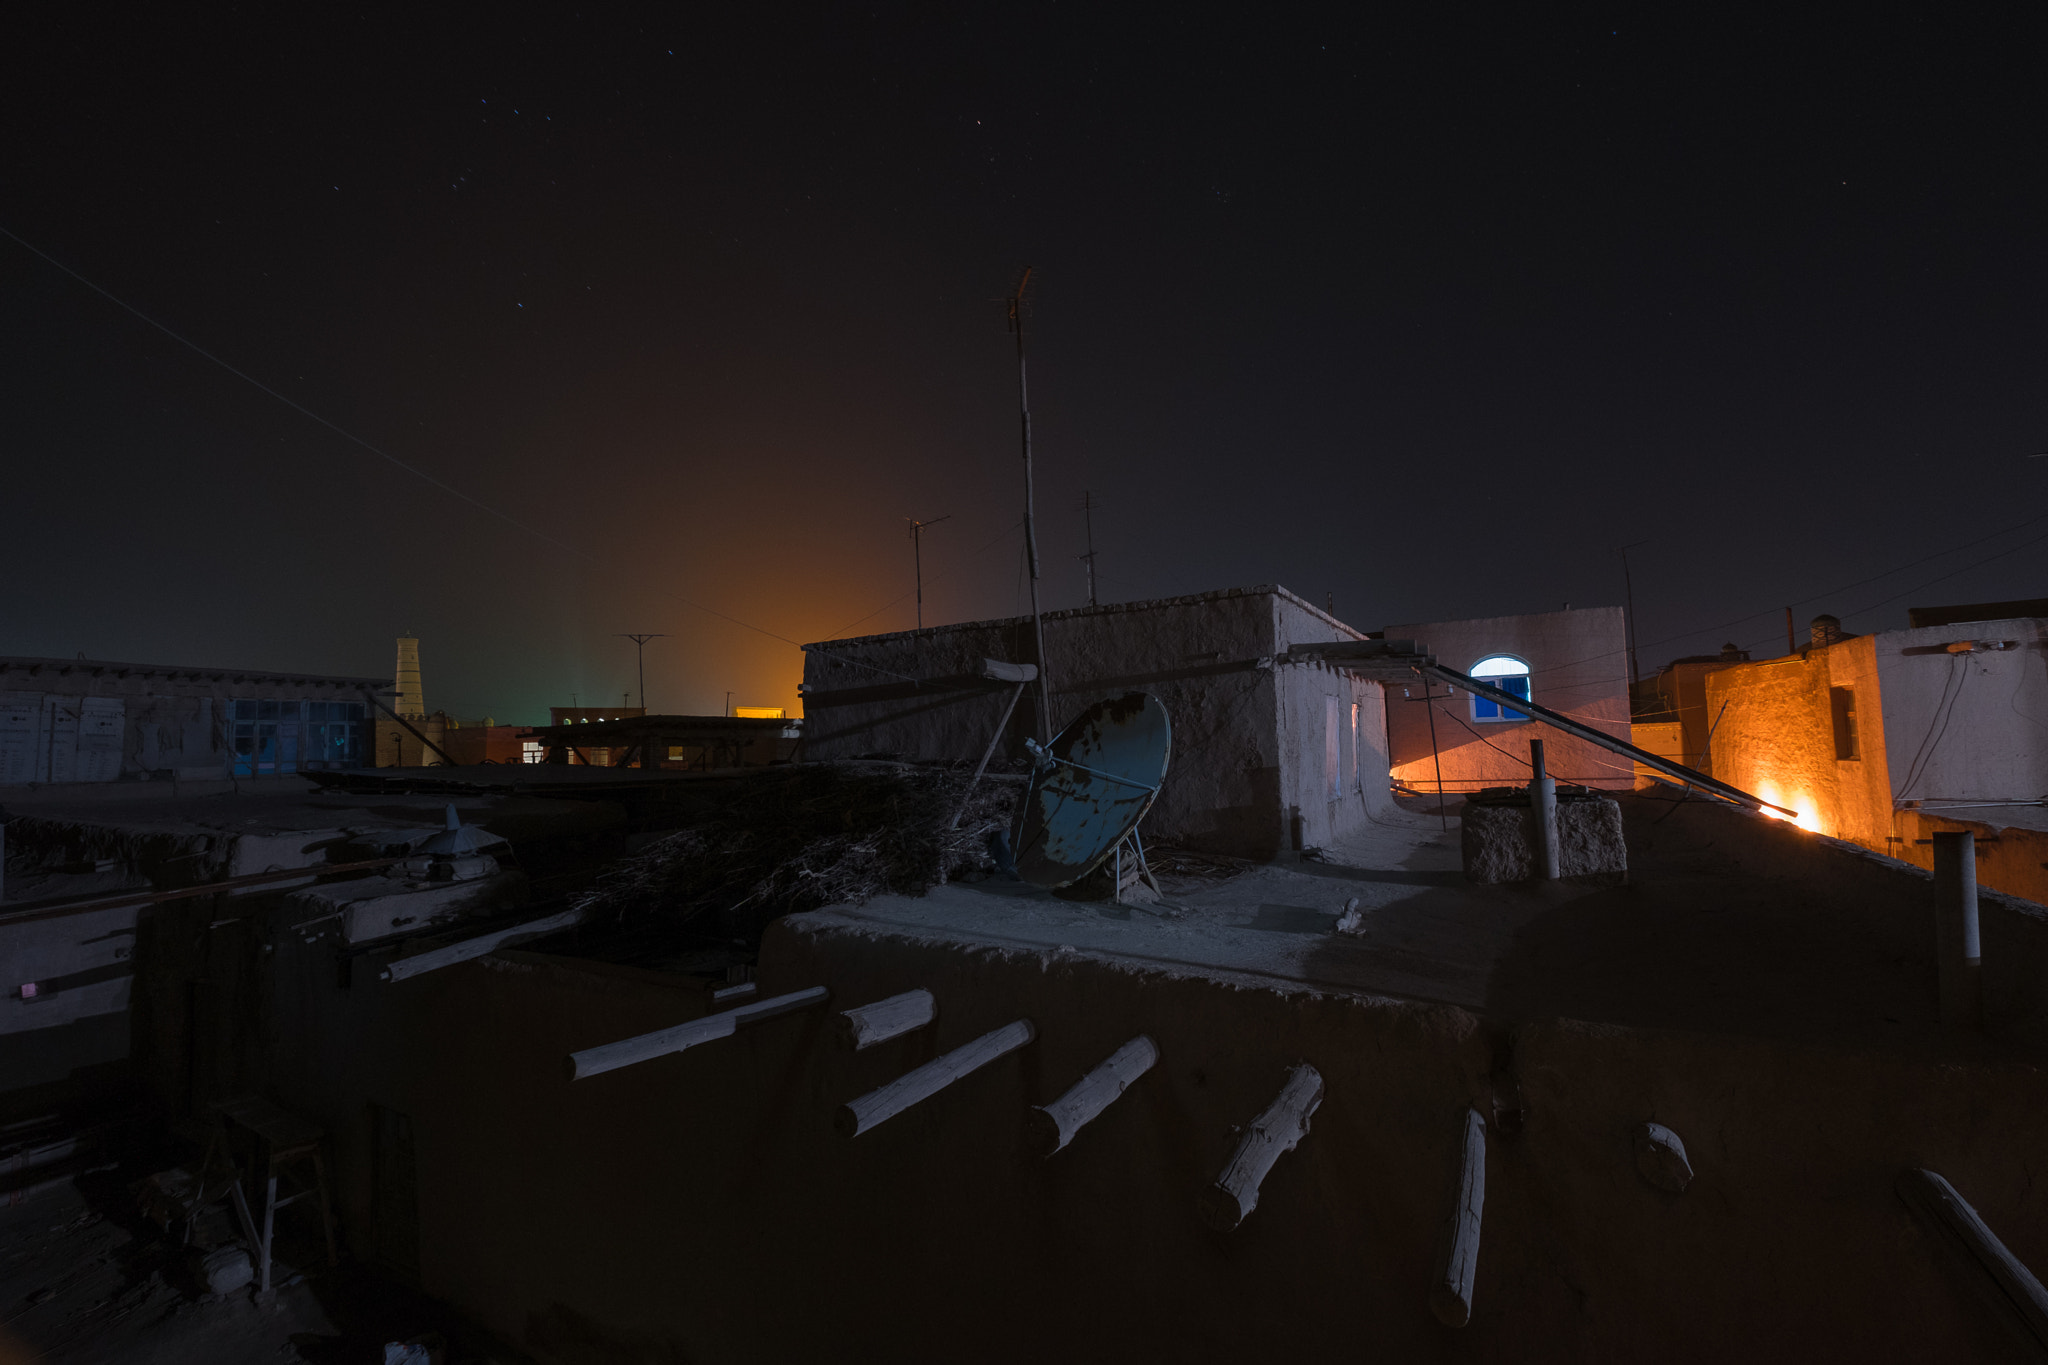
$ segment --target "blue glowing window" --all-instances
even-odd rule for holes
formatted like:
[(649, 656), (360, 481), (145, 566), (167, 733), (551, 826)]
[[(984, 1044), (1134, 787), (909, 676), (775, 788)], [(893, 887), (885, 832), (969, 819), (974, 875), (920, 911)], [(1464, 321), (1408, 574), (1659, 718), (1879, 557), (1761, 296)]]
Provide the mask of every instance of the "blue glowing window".
[[(1471, 677), (1526, 701), (1531, 698), (1529, 665), (1521, 659), (1507, 655), (1491, 655), (1474, 664), (1468, 673)], [(1528, 719), (1528, 714), (1474, 693), (1471, 700), (1473, 719), (1479, 721), (1522, 721)]]

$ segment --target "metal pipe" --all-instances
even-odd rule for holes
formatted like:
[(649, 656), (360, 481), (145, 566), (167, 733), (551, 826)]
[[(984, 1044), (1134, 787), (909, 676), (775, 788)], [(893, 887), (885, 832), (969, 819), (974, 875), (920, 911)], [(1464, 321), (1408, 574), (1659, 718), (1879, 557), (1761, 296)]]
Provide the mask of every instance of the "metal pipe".
[(1978, 1025), (1981, 1002), (1981, 948), (1975, 861), (1975, 837), (1972, 831), (1939, 831), (1932, 835), (1940, 1012), (1943, 1023), (1972, 1028)]

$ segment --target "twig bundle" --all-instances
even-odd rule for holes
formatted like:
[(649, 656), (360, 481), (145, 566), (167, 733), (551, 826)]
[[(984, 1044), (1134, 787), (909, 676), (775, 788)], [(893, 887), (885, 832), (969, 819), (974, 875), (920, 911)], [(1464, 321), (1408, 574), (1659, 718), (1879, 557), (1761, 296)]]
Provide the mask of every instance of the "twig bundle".
[[(593, 921), (608, 918), (624, 924), (688, 924), (755, 941), (762, 927), (778, 916), (845, 902), (857, 904), (883, 893), (919, 895), (942, 880), (994, 869), (986, 844), (991, 831), (1007, 828), (1022, 784), (1015, 776), (987, 775), (970, 791), (967, 773), (891, 763), (817, 763), (767, 769), (712, 815), (657, 842), (605, 872), (582, 904)], [(967, 806), (956, 827), (948, 828), (964, 800)]]

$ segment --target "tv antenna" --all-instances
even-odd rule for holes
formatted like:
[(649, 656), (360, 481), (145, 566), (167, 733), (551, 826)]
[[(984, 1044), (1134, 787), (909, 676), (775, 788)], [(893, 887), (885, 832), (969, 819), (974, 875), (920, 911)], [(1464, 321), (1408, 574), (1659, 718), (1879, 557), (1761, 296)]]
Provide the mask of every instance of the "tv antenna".
[(922, 530), (929, 526), (938, 524), (950, 518), (951, 514), (926, 521), (906, 517), (909, 524), (909, 535), (913, 542), (914, 552), (914, 567), (916, 579), (917, 628), (921, 629), (922, 625), (921, 534)]
[(1035, 735), (1050, 738), (1050, 713), (1048, 672), (1039, 597), (1040, 566), (1035, 534), (1033, 469), (1026, 361), (1023, 299), (1033, 268), (1026, 266), (1013, 293), (1007, 300), (1008, 324), (1016, 339), (1019, 387), (1021, 449), (1024, 469), (1024, 509), (1023, 528), (1030, 582), (1030, 596), (1036, 654), (1038, 693)]
[(643, 712), (648, 710), (644, 686), (644, 646), (647, 641), (656, 638), (666, 638), (665, 633), (619, 633), (618, 637), (631, 639), (636, 645), (636, 653), (638, 657), (638, 677), (640, 689), (641, 705)]
[(1096, 569), (1096, 553), (1092, 536), (1092, 511), (1100, 505), (1093, 501), (1092, 490), (1084, 490), (1084, 495), (1080, 508), (1084, 513), (1088, 549), (1086, 555), (1078, 556), (1086, 565), (1088, 582), (1088, 600), (1091, 607), (1097, 606)]

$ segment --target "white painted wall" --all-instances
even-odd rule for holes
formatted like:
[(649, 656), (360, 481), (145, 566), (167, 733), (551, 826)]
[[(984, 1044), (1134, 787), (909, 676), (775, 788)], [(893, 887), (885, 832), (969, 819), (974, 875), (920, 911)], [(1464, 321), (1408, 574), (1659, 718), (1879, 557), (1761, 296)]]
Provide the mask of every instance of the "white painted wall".
[[(2033, 801), (2048, 795), (2048, 619), (2024, 618), (1883, 632), (1875, 637), (1876, 663), (1882, 700), (1882, 727), (1894, 799), (1937, 803), (1953, 801)], [(1957, 641), (2014, 642), (2011, 650), (1950, 655), (1944, 647)]]

